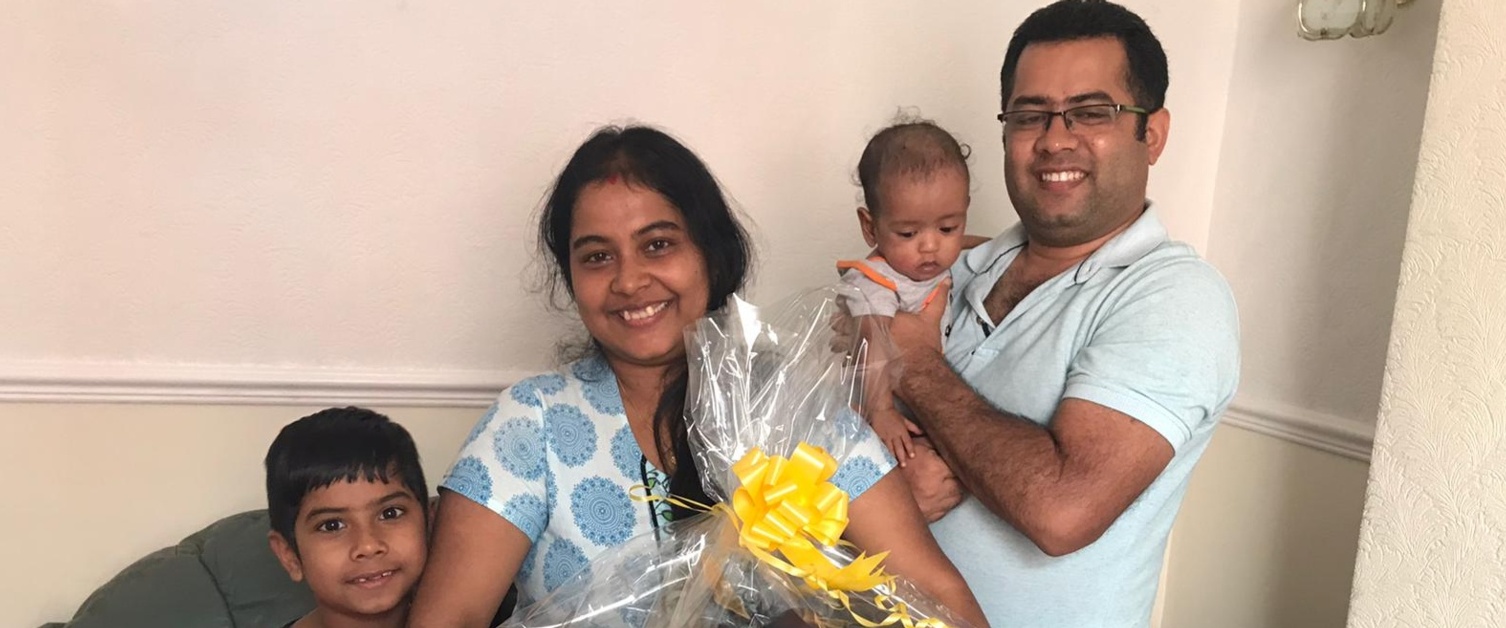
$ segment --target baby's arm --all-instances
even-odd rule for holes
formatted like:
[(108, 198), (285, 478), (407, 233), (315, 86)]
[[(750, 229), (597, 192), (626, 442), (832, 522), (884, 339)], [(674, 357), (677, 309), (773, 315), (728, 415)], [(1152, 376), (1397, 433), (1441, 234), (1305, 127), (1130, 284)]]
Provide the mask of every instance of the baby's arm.
[(859, 318), (859, 328), (867, 346), (867, 354), (864, 369), (864, 414), (870, 424), (901, 466), (906, 466), (908, 458), (914, 458), (914, 445), (910, 434), (919, 432), (918, 428), (895, 408), (893, 392), (893, 371), (888, 368), (895, 356), (890, 355), (891, 348), (886, 342), (874, 340), (878, 338), (886, 338), (887, 327), (892, 318), (873, 315)]
[(851, 268), (842, 273), (841, 282), (857, 289), (861, 296), (853, 295), (845, 304), (859, 325), (859, 332), (866, 345), (863, 382), (864, 388), (862, 413), (902, 467), (914, 456), (913, 445), (910, 434), (914, 426), (895, 409), (893, 393), (893, 372), (886, 367), (895, 356), (890, 355), (892, 348), (887, 341), (888, 326), (899, 307), (898, 296), (893, 288), (880, 285), (859, 269)]

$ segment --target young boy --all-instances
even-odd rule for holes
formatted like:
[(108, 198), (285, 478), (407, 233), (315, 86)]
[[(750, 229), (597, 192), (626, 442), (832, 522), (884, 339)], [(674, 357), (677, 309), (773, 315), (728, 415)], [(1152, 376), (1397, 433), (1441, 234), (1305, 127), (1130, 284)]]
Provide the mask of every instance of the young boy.
[(272, 443), (265, 459), (271, 548), (293, 581), (307, 582), (318, 604), (313, 612), (288, 625), (292, 628), (399, 628), (406, 622), (409, 598), (426, 564), (428, 526), (427, 487), (414, 442), (406, 430), (383, 415), (366, 409), (349, 407), (323, 410), (286, 425)]
[[(858, 174), (865, 205), (856, 210), (863, 236), (874, 252), (867, 259), (838, 261), (843, 282), (856, 288), (864, 297), (848, 302), (849, 312), (864, 322), (865, 337), (884, 329), (897, 311), (917, 312), (941, 294), (941, 285), (964, 247), (973, 243), (964, 234), (970, 198), (970, 177), (967, 148), (940, 126), (925, 120), (910, 120), (890, 125), (871, 138), (859, 159)], [(885, 343), (875, 342), (869, 345), (865, 415), (901, 465), (914, 455), (911, 434), (916, 428), (896, 410), (883, 363), (887, 360)]]

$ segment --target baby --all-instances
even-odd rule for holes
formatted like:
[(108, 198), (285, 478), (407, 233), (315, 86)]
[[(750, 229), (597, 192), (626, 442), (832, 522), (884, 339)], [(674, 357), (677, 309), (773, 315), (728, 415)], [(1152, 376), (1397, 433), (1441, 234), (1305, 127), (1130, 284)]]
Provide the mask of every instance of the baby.
[[(964, 247), (964, 234), (970, 197), (969, 150), (945, 130), (930, 121), (905, 121), (885, 128), (870, 139), (859, 160), (858, 173), (865, 205), (856, 210), (865, 241), (875, 250), (867, 259), (840, 261), (837, 265), (844, 283), (857, 287), (865, 298), (848, 304), (851, 314), (863, 321), (863, 330), (884, 329), (897, 311), (913, 312), (922, 309), (940, 294), (940, 285)], [(869, 422), (902, 466), (914, 455), (911, 433), (920, 431), (895, 409), (890, 380), (883, 375), (884, 343), (869, 343), (868, 386), (864, 401)]]

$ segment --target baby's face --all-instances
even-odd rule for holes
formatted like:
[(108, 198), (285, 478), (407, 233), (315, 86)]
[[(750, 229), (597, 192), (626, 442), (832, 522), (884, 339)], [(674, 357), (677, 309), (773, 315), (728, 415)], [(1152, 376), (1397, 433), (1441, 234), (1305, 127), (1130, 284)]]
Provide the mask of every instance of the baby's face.
[(880, 183), (881, 210), (876, 217), (867, 212), (859, 212), (866, 241), (878, 251), (895, 270), (913, 280), (924, 281), (936, 277), (949, 269), (961, 253), (970, 196), (966, 179), (956, 169), (944, 168), (924, 177), (896, 176)]

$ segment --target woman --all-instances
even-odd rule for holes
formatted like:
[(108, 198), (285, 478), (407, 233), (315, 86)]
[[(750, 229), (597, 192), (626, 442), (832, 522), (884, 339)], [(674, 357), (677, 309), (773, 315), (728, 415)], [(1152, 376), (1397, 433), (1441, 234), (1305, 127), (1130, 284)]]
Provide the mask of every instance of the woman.
[[(683, 416), (687, 379), (683, 329), (722, 304), (744, 283), (751, 257), (747, 238), (706, 166), (688, 149), (657, 129), (633, 127), (601, 129), (580, 147), (558, 177), (539, 222), (540, 247), (553, 265), (555, 287), (566, 290), (594, 344), (591, 354), (554, 373), (527, 379), (510, 388), (477, 426), (443, 483), (428, 566), (415, 599), (409, 625), (422, 628), (487, 626), (510, 584), (517, 582), (522, 604), (542, 597), (597, 555), (684, 513), (662, 503), (634, 503), (627, 488), (642, 483), (654, 493), (707, 501), (689, 448)], [(942, 555), (882, 444), (868, 431), (863, 455), (846, 462), (833, 481), (853, 496), (846, 538), (866, 552), (891, 551), (887, 566), (979, 626), (986, 625), (980, 609), (952, 564)]]

